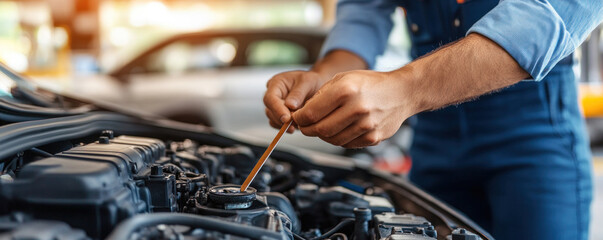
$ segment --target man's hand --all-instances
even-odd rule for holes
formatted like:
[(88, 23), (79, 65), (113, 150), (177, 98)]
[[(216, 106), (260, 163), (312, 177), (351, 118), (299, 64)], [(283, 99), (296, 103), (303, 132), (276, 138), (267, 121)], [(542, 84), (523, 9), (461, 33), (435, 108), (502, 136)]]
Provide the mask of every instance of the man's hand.
[[(268, 81), (267, 86), (267, 90), (263, 100), (266, 107), (265, 111), (271, 126), (278, 129), (286, 122), (290, 120), (291, 116), (291, 111), (297, 110), (308, 99), (323, 85), (324, 81), (318, 73), (311, 71), (293, 71), (278, 74)], [(286, 131), (292, 133), (294, 130), (294, 126), (292, 126)]]
[(404, 96), (404, 79), (397, 79), (390, 73), (379, 72), (364, 70), (357, 70), (338, 74), (324, 86), (307, 102), (305, 106), (293, 114), (293, 118), (304, 135), (317, 136), (323, 140), (332, 144), (349, 148), (354, 148), (377, 144), (384, 139), (391, 137), (399, 128), (403, 121), (411, 115), (414, 110)]
[[(278, 129), (291, 118), (291, 111), (295, 111), (304, 105), (305, 101), (312, 97), (323, 84), (337, 73), (357, 69), (365, 69), (367, 65), (362, 59), (354, 54), (344, 50), (334, 50), (321, 59), (314, 65), (310, 71), (295, 71), (278, 74), (268, 81), (267, 86), (267, 90), (264, 97), (265, 111), (271, 126)], [(287, 130), (291, 134), (294, 130), (294, 125)]]

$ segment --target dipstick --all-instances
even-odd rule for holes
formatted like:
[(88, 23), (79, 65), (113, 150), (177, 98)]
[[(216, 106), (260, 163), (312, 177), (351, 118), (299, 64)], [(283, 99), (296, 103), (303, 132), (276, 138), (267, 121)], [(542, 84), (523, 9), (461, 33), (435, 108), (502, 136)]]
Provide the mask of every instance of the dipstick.
[(241, 192), (245, 192), (267, 159), (273, 151), (276, 146), (279, 142), (285, 131), (291, 126), (293, 120), (289, 120), (287, 123), (283, 124), (283, 125), (264, 153), (256, 164), (251, 172), (246, 179), (242, 185), (240, 189)]

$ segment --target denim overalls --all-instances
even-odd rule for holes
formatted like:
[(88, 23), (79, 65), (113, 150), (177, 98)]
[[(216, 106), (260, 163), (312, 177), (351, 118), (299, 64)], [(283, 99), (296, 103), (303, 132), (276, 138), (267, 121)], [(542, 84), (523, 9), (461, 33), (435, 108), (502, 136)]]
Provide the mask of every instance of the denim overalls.
[[(571, 56), (561, 61), (542, 82), (524, 81), (495, 93), (482, 96), (477, 100), (431, 112), (420, 113), (416, 116), (414, 141), (411, 150), (413, 165), (410, 175), (411, 181), (466, 214), (491, 233), (497, 240), (538, 239), (560, 239), (566, 240), (587, 239), (590, 203), (592, 198), (591, 159), (584, 124), (579, 108)], [(402, 4), (407, 14), (407, 21), (413, 46), (411, 51), (413, 59), (423, 55), (442, 45), (461, 38), (473, 24), (497, 4), (500, 0), (466, 0), (460, 4), (455, 0), (404, 0)]]

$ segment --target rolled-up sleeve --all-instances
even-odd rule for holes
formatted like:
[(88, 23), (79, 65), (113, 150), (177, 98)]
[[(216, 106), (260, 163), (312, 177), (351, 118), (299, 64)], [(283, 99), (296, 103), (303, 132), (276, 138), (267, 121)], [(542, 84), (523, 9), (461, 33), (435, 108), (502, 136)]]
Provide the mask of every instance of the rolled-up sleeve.
[(543, 79), (552, 68), (561, 60), (573, 52), (585, 39), (588, 35), (603, 19), (603, 0), (501, 0), (499, 4), (470, 28), (467, 34), (474, 32), (486, 36), (501, 46), (516, 60), (523, 69), (530, 73), (533, 79), (537, 81)]
[(387, 0), (340, 0), (337, 5), (336, 22), (329, 34), (325, 42), (321, 51), (321, 57), (333, 50), (340, 49), (352, 52), (359, 56), (368, 64), (369, 68), (373, 68), (376, 57), (384, 52), (389, 35), (393, 26), (391, 15), (395, 10), (396, 6), (395, 1)]

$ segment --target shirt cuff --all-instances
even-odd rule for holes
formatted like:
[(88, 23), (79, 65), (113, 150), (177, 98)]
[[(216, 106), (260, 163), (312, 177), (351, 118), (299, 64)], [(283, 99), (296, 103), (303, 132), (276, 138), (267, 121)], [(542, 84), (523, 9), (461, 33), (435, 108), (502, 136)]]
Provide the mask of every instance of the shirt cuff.
[(540, 1), (512, 0), (505, 0), (500, 2), (497, 6), (472, 26), (467, 33), (478, 33), (490, 39), (495, 42), (503, 48), (517, 61), (519, 65), (531, 75), (534, 80), (539, 81), (543, 79), (559, 61), (573, 52), (576, 47), (575, 43), (571, 35), (566, 29), (565, 25), (562, 19), (551, 5), (546, 2)]

